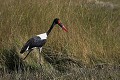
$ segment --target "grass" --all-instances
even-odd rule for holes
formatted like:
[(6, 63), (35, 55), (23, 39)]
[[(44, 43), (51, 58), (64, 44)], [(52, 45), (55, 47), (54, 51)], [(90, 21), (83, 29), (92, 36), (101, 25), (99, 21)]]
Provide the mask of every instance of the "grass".
[[(115, 79), (118, 80), (120, 76), (119, 72), (120, 58), (120, 17), (120, 4), (119, 6), (120, 1), (118, 0), (113, 1), (111, 0), (74, 0), (76, 1), (68, 0), (65, 1), (61, 0), (56, 0), (58, 1), (53, 0), (49, 1), (49, 0), (44, 1), (40, 0), (0, 0), (0, 63), (1, 75), (1, 79), (11, 78), (18, 79), (18, 75), (20, 80), (25, 79), (30, 79), (32, 74), (36, 79), (42, 78), (49, 79), (67, 79), (72, 78), (70, 79), (93, 80), (97, 80), (97, 76), (101, 80), (111, 80)], [(31, 37), (47, 31), (51, 25), (54, 18), (59, 17), (61, 21), (68, 29), (68, 33), (63, 32), (58, 26), (55, 26), (49, 37), (47, 42), (43, 50), (42, 55), (46, 62), (42, 65), (38, 65), (38, 52), (36, 51), (32, 52), (28, 58), (25, 61), (21, 60), (21, 54), (19, 53), (21, 48), (26, 41)], [(30, 70), (33, 70), (33, 74), (32, 72), (29, 76)], [(11, 72), (11, 70), (14, 71), (16, 72)], [(22, 70), (23, 72), (18, 71)], [(51, 77), (51, 73), (53, 73), (52, 75)]]

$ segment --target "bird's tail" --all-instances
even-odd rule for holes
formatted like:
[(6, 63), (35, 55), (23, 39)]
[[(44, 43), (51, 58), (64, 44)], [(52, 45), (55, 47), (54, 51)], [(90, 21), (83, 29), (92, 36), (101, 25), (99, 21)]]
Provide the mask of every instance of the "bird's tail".
[(20, 52), (22, 54), (28, 49), (30, 44), (29, 41), (27, 42), (26, 43), (22, 48)]
[(23, 48), (25, 47), (23, 46), (20, 52), (22, 54), (27, 50)]

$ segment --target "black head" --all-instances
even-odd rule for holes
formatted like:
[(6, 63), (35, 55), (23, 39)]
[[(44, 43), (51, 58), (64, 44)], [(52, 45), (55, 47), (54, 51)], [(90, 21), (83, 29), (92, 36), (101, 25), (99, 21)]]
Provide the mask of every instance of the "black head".
[(55, 18), (54, 21), (55, 24), (58, 24), (60, 20), (59, 18)]
[(54, 23), (59, 25), (64, 31), (68, 32), (68, 31), (61, 22), (59, 18), (55, 18), (54, 21)]

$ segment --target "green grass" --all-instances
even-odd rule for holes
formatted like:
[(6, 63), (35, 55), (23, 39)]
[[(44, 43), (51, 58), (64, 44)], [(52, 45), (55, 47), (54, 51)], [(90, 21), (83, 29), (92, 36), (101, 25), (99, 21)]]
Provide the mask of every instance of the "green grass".
[[(55, 57), (50, 57), (54, 60), (51, 64), (54, 65), (55, 69), (58, 69), (60, 65), (57, 64), (57, 60), (59, 63), (59, 58), (63, 60), (64, 63), (64, 57), (68, 57), (72, 60), (77, 60), (77, 62), (81, 62), (78, 64), (83, 64), (86, 66), (92, 66), (100, 64), (119, 65), (120, 65), (120, 1), (118, 0), (99, 0), (103, 2), (101, 3), (94, 0), (65, 0), (67, 1), (61, 0), (51, 0), (53, 1), (47, 0), (44, 1), (40, 0), (0, 0), (0, 64), (0, 68), (9, 68), (9, 63), (14, 62), (12, 66), (18, 65), (20, 64), (16, 64), (16, 62), (21, 64), (25, 66), (27, 69), (29, 65), (36, 68), (38, 65), (39, 67), (37, 58), (38, 52), (34, 50), (33, 54), (31, 53), (26, 60), (27, 61), (22, 61), (21, 58), (20, 50), (24, 43), (31, 37), (47, 31), (51, 25), (55, 17), (60, 18), (61, 22), (68, 28), (68, 33), (64, 32), (65, 31), (60, 30), (58, 26), (55, 26), (52, 32), (51, 32), (47, 42), (45, 45), (42, 53), (44, 53), (44, 57), (46, 60), (45, 64), (43, 65), (45, 69), (44, 71), (46, 72), (50, 70), (51, 73), (54, 72), (53, 66), (49, 63), (50, 59), (45, 56), (50, 56), (59, 55), (58, 59)], [(85, 77), (91, 75), (90, 79), (92, 80), (96, 80), (96, 76), (92, 75), (91, 71), (90, 70), (89, 74), (81, 74), (79, 75), (84, 75), (79, 79), (85, 80), (89, 80), (89, 77)], [(109, 74), (111, 77), (109, 79), (105, 78), (106, 80), (110, 80), (117, 79), (118, 75), (120, 78), (120, 74), (116, 73), (115, 75), (116, 76)], [(101, 72), (100, 76), (98, 73), (99, 78), (103, 80), (104, 78), (105, 77), (100, 78), (102, 73), (106, 74), (100, 71)], [(49, 73), (43, 73), (46, 76), (51, 74)], [(63, 76), (64, 77), (60, 77), (61, 80), (67, 77)], [(111, 72), (115, 73), (112, 69)], [(10, 57), (11, 53), (13, 57)], [(111, 71), (109, 70), (105, 70), (109, 72)], [(50, 65), (51, 67), (49, 70)], [(62, 55), (62, 57), (59, 56)], [(19, 67), (16, 68), (19, 69)]]

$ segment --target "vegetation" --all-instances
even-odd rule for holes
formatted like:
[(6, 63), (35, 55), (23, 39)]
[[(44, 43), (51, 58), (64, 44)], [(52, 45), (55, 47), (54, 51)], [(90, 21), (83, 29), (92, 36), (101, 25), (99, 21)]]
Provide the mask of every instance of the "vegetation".
[[(0, 73), (0, 79), (5, 80), (9, 79), (14, 80), (32, 79), (36, 80), (43, 79), (48, 79), (62, 80), (67, 79), (93, 80), (116, 80), (120, 79), (120, 1), (118, 0), (73, 0), (45, 0), (0, 0)], [(48, 30), (54, 18), (60, 18), (60, 19), (64, 25), (68, 28), (68, 33), (64, 32), (56, 25), (53, 30), (50, 34), (41, 54), (44, 60), (44, 64), (39, 64), (38, 57), (38, 51), (35, 49), (25, 61), (21, 59), (26, 55), (21, 55), (19, 52), (24, 43), (31, 37), (44, 32)]]

